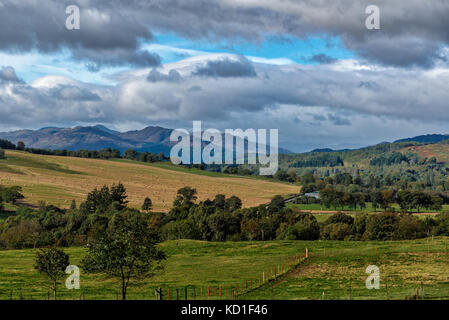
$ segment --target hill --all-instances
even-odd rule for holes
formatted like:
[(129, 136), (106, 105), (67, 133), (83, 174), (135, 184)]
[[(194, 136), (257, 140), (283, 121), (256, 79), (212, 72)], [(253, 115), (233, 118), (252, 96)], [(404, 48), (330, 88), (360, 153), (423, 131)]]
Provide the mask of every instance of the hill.
[(149, 196), (153, 201), (154, 209), (160, 211), (166, 211), (170, 209), (177, 190), (185, 186), (197, 188), (199, 200), (211, 198), (220, 193), (230, 196), (235, 195), (241, 198), (245, 207), (253, 206), (268, 202), (274, 195), (281, 194), (286, 195), (298, 192), (298, 186), (268, 181), (261, 178), (241, 177), (184, 168), (166, 163), (149, 164), (122, 160), (113, 161), (39, 155), (7, 150), (7, 160), (0, 160), (0, 185), (17, 185), (22, 186), (27, 201), (36, 204), (40, 199), (52, 204), (68, 208), (72, 199), (76, 200), (78, 204), (83, 200), (89, 191), (104, 184), (110, 185), (119, 181), (123, 183), (128, 190), (129, 200), (132, 207), (140, 207), (145, 197)]
[(172, 129), (170, 129), (154, 126), (150, 126), (138, 131), (121, 132), (115, 131), (101, 125), (87, 127), (61, 128), (49, 127), (36, 130), (22, 130), (10, 132), (0, 132), (0, 139), (5, 139), (15, 143), (19, 141), (23, 141), (27, 147), (40, 149), (77, 150), (83, 149), (96, 150), (108, 147), (122, 151), (132, 148), (138, 151), (150, 151), (156, 153), (163, 152), (168, 154), (171, 146), (169, 139)]
[[(151, 152), (157, 154), (161, 152), (166, 155), (170, 155), (170, 149), (175, 143), (170, 141), (170, 136), (173, 129), (164, 128), (159, 126), (149, 126), (141, 130), (122, 132), (112, 130), (102, 125), (84, 127), (79, 126), (72, 128), (64, 128), (48, 127), (37, 130), (21, 130), (9, 132), (0, 132), (0, 139), (8, 140), (16, 144), (19, 141), (23, 141), (28, 148), (59, 150), (70, 150), (75, 151), (83, 149), (92, 150), (96, 150), (108, 148), (117, 149), (122, 152), (130, 148), (140, 152)], [(292, 152), (283, 148), (279, 148), (279, 153), (287, 154)], [(225, 150), (223, 143), (223, 151)]]
[(441, 141), (449, 139), (449, 135), (447, 134), (430, 134), (426, 135), (423, 135), (410, 138), (401, 139), (394, 142), (411, 142), (411, 141), (423, 143), (437, 143)]

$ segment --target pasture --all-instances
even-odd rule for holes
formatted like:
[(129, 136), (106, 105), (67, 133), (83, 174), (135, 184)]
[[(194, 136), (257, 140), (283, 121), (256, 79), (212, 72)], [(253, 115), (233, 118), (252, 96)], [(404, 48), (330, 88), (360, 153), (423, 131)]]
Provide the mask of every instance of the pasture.
[[(162, 242), (161, 246), (168, 256), (164, 270), (153, 278), (131, 283), (129, 290), (129, 299), (155, 299), (154, 289), (161, 287), (166, 297), (169, 288), (171, 293), (171, 299), (176, 299), (175, 292), (179, 289), (179, 298), (184, 300), (184, 288), (188, 286), (188, 298), (193, 299), (193, 287), (197, 298), (207, 299), (207, 287), (211, 299), (218, 298), (219, 285), (222, 289), (222, 298), (229, 298), (229, 286), (243, 285), (255, 278), (260, 279), (262, 272), (271, 273), (267, 271), (286, 264), (293, 255), (304, 255), (307, 247), (311, 257), (287, 273), (249, 293), (237, 296), (238, 299), (322, 299), (324, 294), (324, 299), (399, 299), (410, 298), (423, 288), (425, 299), (449, 299), (449, 256), (447, 250), (449, 238), (439, 237), (410, 241), (361, 242), (345, 241), (279, 241), (257, 242), (207, 242), (188, 240)], [(33, 268), (35, 249), (0, 251), (0, 299), (46, 299), (48, 290), (45, 286), (45, 281)], [(85, 274), (81, 269), (81, 290), (66, 290), (62, 280), (59, 292), (59, 299), (116, 299), (119, 289), (118, 281), (99, 275)], [(368, 276), (365, 272), (368, 265), (377, 265), (380, 270), (380, 288), (369, 290), (365, 287), (365, 281)], [(86, 251), (86, 248), (66, 248), (71, 264), (79, 264)], [(228, 297), (223, 295), (226, 286)]]

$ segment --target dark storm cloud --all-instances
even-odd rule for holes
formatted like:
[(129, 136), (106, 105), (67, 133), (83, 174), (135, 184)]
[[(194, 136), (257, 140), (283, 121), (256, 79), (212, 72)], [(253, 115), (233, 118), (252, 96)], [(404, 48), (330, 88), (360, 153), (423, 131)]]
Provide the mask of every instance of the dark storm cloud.
[[(443, 48), (449, 46), (449, 2), (442, 0), (410, 0), (406, 2), (386, 0), (364, 0), (360, 1), (346, 0), (324, 1), (308, 0), (296, 1), (292, 0), (276, 1), (268, 0), (252, 1), (216, 0), (155, 0), (150, 2), (145, 0), (66, 0), (62, 1), (50, 0), (2, 0), (0, 7), (0, 50), (15, 51), (28, 51), (35, 49), (45, 52), (52, 52), (61, 48), (70, 48), (77, 59), (87, 59), (93, 62), (89, 67), (94, 71), (103, 65), (130, 64), (138, 66), (155, 66), (159, 61), (155, 55), (139, 53), (139, 40), (153, 40), (152, 31), (167, 32), (194, 39), (207, 39), (212, 42), (226, 40), (231, 44), (240, 43), (242, 39), (260, 43), (266, 35), (305, 37), (316, 36), (340, 37), (345, 46), (371, 62), (402, 67), (417, 66), (428, 68), (439, 62), (448, 59)], [(65, 30), (65, 6), (76, 3), (81, 9), (81, 29), (72, 31)], [(381, 11), (381, 30), (367, 30), (365, 26), (365, 8), (369, 5), (378, 5)]]
[(351, 121), (347, 119), (334, 114), (328, 114), (328, 120), (332, 122), (334, 125), (341, 126), (347, 126), (351, 125)]
[(0, 80), (11, 82), (22, 82), (22, 80), (18, 78), (14, 68), (10, 66), (5, 66), (7, 67), (2, 67), (0, 70)]
[(333, 63), (337, 61), (337, 59), (331, 57), (325, 54), (318, 54), (313, 56), (309, 59), (307, 59), (311, 62), (313, 62), (321, 64), (328, 64)]
[(182, 80), (182, 78), (180, 74), (175, 70), (170, 70), (168, 74), (163, 74), (156, 69), (152, 69), (148, 75), (146, 79), (150, 82), (159, 82), (163, 81), (170, 82), (178, 82)]
[(92, 92), (85, 88), (81, 88), (77, 86), (69, 85), (60, 85), (51, 89), (49, 92), (50, 96), (52, 96), (58, 99), (64, 100), (87, 101), (98, 101), (102, 99), (96, 94)]
[[(93, 71), (104, 66), (111, 66), (127, 64), (134, 66), (154, 66), (159, 65), (160, 59), (157, 55), (139, 50), (139, 39), (150, 40), (154, 37), (145, 25), (133, 19), (134, 13), (127, 14), (127, 10), (122, 10), (111, 3), (103, 5), (100, 1), (66, 0), (62, 1), (48, 0), (37, 1), (29, 0), (1, 0), (0, 5), (0, 50), (11, 52), (24, 52), (36, 49), (43, 53), (57, 52), (63, 48), (69, 48), (74, 58), (88, 61), (89, 70)], [(81, 25), (80, 30), (67, 30), (65, 26), (66, 15), (65, 10), (66, 6), (75, 4), (79, 5)]]
[(228, 78), (231, 77), (253, 77), (257, 76), (254, 67), (250, 61), (244, 57), (239, 57), (238, 60), (232, 60), (228, 58), (225, 58), (213, 61), (208, 61), (206, 65), (197, 67), (196, 71), (191, 74), (197, 76), (216, 77)]

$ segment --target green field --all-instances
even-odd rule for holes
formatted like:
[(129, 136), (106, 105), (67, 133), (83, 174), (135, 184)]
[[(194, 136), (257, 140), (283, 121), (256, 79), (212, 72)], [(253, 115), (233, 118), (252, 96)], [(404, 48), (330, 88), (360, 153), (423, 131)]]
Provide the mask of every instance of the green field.
[[(323, 205), (319, 204), (296, 204), (288, 203), (286, 207), (295, 207), (304, 210), (323, 211), (341, 211), (341, 207), (339, 207), (335, 210), (334, 207), (327, 208)], [(344, 206), (343, 211), (361, 212), (370, 213), (375, 212), (375, 211), (370, 202), (366, 203), (366, 206), (362, 211), (359, 207), (355, 210), (348, 206)], [(449, 205), (442, 205), (442, 210), (438, 211), (434, 210), (422, 209), (419, 211), (415, 209), (410, 211), (410, 213), (438, 213), (449, 209)], [(394, 203), (391, 207), (395, 209), (396, 212), (400, 212), (400, 206)], [(378, 207), (376, 211), (381, 212), (384, 210)]]
[[(449, 299), (449, 257), (445, 250), (449, 239), (440, 237), (426, 240), (383, 242), (319, 241), (224, 242), (220, 243), (185, 240), (165, 242), (161, 245), (168, 255), (165, 271), (154, 278), (132, 283), (129, 292), (128, 299), (155, 299), (154, 290), (160, 286), (166, 295), (170, 287), (171, 299), (176, 298), (176, 288), (179, 289), (180, 298), (184, 299), (184, 288), (188, 286), (188, 296), (193, 299), (193, 286), (199, 300), (202, 287), (203, 299), (207, 299), (207, 286), (212, 300), (214, 289), (217, 297), (221, 285), (223, 298), (225, 285), (229, 300), (229, 288), (230, 284), (246, 287), (246, 282), (262, 276), (262, 272), (266, 271), (266, 277), (275, 268), (284, 264), (296, 255), (304, 256), (306, 247), (310, 250), (310, 258), (290, 271), (279, 277), (275, 281), (267, 282), (257, 289), (245, 294), (241, 290), (238, 299), (321, 299), (324, 291), (324, 299), (349, 299), (348, 289), (351, 288), (351, 299), (387, 299), (386, 285), (388, 288), (388, 299), (403, 299), (414, 294), (422, 282), (426, 299)], [(35, 249), (0, 251), (0, 299), (32, 299), (46, 299), (48, 291), (42, 278), (33, 268)], [(79, 299), (83, 296), (87, 299), (116, 299), (119, 289), (118, 281), (98, 275), (89, 275), (81, 272), (81, 290), (68, 290), (61, 284), (59, 295), (60, 299)], [(373, 264), (380, 268), (381, 287), (378, 291), (365, 289), (366, 267)], [(83, 248), (66, 248), (73, 264), (78, 264), (87, 250)]]

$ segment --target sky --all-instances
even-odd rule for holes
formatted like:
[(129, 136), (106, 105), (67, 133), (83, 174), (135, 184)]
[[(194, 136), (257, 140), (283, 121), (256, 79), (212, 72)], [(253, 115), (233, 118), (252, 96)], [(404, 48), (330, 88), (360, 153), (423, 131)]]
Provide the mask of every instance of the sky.
[[(279, 129), (279, 143), (281, 147), (298, 152), (321, 148), (355, 148), (422, 134), (449, 133), (449, 0), (413, 0), (403, 1), (381, 0), (358, 1), (344, 0), (152, 0), (0, 0), (0, 131), (101, 124), (119, 131), (138, 130), (150, 125), (191, 129), (193, 120), (202, 120), (203, 128), (232, 129)], [(66, 8), (75, 4), (80, 10), (80, 29), (66, 29)], [(380, 10), (380, 29), (367, 29), (365, 22), (368, 16), (365, 8), (375, 4)]]

